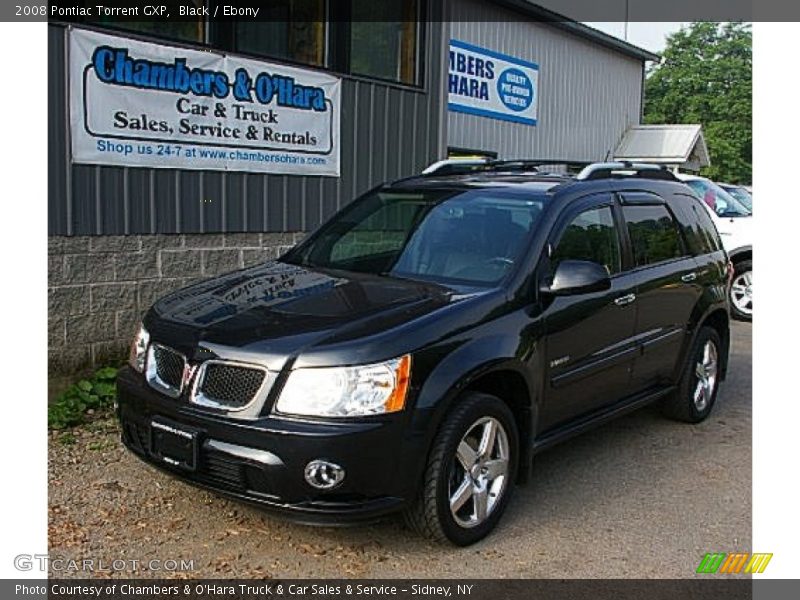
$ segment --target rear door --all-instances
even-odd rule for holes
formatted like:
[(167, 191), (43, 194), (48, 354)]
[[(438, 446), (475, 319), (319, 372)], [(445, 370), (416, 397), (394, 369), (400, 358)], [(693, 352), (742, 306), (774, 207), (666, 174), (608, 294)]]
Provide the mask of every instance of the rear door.
[(630, 386), (632, 393), (665, 386), (674, 382), (679, 359), (693, 309), (700, 297), (702, 291), (697, 262), (690, 251), (675, 215), (662, 197), (652, 193), (636, 191), (619, 193), (627, 240), (632, 258), (631, 273), (639, 280), (635, 292), (637, 309), (636, 338), (641, 347), (641, 354), (635, 360)]
[(539, 431), (545, 431), (618, 400), (627, 394), (632, 365), (637, 350), (635, 340), (636, 305), (634, 301), (637, 279), (624, 270), (626, 263), (623, 252), (620, 217), (612, 194), (600, 194), (579, 200), (558, 220), (549, 240), (549, 256), (544, 258), (539, 270), (543, 277), (552, 276), (559, 262), (567, 259), (592, 261), (605, 266), (611, 275), (611, 288), (606, 291), (545, 299), (544, 313), (546, 369), (545, 398), (539, 418)]

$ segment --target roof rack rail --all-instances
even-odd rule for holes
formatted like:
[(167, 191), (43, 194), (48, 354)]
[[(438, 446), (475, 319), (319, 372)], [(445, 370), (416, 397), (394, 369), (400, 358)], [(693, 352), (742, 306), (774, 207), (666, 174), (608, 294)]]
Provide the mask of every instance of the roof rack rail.
[[(625, 161), (601, 162), (580, 161), (567, 159), (498, 159), (476, 156), (451, 158), (433, 163), (422, 172), (423, 176), (441, 176), (463, 174), (478, 172), (533, 172), (540, 175), (548, 175), (574, 178), (580, 181), (627, 177), (634, 178), (677, 181), (676, 176), (664, 166), (651, 163)], [(566, 170), (546, 170), (545, 166), (562, 167)]]
[(508, 159), (506, 160), (496, 160), (491, 162), (492, 167), (496, 170), (521, 170), (530, 169), (541, 170), (541, 167), (548, 166), (563, 166), (571, 170), (581, 169), (591, 164), (591, 161), (580, 161), (564, 159)]
[(646, 163), (623, 161), (605, 162), (589, 164), (576, 176), (576, 180), (593, 180), (625, 177), (677, 181), (677, 179), (671, 171), (667, 170), (664, 166), (650, 163)]
[(476, 170), (484, 166), (493, 159), (486, 157), (477, 157), (460, 157), (444, 159), (433, 163), (427, 167), (422, 172), (423, 175), (430, 175), (434, 174), (441, 175), (468, 172), (472, 170)]
[[(438, 175), (436, 176), (459, 174), (480, 171), (534, 171), (544, 174), (553, 174), (568, 175), (589, 165), (591, 161), (579, 161), (563, 159), (497, 159), (486, 157), (459, 157), (437, 161), (422, 171), (422, 175)], [(548, 165), (566, 167), (567, 172), (548, 171), (541, 168)]]

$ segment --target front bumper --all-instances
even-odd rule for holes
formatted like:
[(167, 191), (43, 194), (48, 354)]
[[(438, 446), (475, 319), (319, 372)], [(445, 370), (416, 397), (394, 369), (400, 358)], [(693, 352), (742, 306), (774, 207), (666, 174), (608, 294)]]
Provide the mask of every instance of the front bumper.
[[(246, 421), (209, 413), (184, 401), (167, 398), (149, 387), (142, 376), (126, 367), (119, 374), (117, 384), (118, 417), (121, 423), (123, 444), (141, 459), (188, 482), (280, 513), (302, 522), (338, 524), (373, 520), (402, 509), (415, 494), (416, 469), (412, 442), (404, 438), (404, 414), (346, 422), (288, 420), (265, 416)], [(151, 424), (154, 419), (164, 420), (196, 430), (198, 453), (195, 469), (189, 470), (167, 463), (151, 451)], [(314, 459), (328, 460), (344, 467), (346, 474), (340, 486), (327, 492), (313, 488), (304, 479), (305, 466)]]

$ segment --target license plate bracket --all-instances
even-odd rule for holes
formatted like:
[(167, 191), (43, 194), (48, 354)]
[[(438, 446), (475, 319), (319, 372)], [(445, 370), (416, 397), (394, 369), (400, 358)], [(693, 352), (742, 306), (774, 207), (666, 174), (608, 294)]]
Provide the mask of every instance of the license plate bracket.
[(168, 465), (187, 471), (196, 471), (199, 457), (199, 431), (165, 419), (158, 418), (151, 421), (150, 434), (150, 452), (153, 457)]

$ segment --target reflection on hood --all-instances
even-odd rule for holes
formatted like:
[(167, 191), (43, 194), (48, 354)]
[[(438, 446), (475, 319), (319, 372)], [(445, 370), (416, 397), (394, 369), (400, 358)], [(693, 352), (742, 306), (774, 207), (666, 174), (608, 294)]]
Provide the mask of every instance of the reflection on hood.
[(253, 309), (272, 307), (334, 288), (348, 282), (344, 279), (331, 277), (323, 273), (284, 263), (269, 263), (250, 269), (240, 271), (186, 288), (164, 298), (155, 305), (155, 310), (161, 314), (169, 314), (171, 320), (187, 324), (211, 325), (225, 320), (238, 313)]

